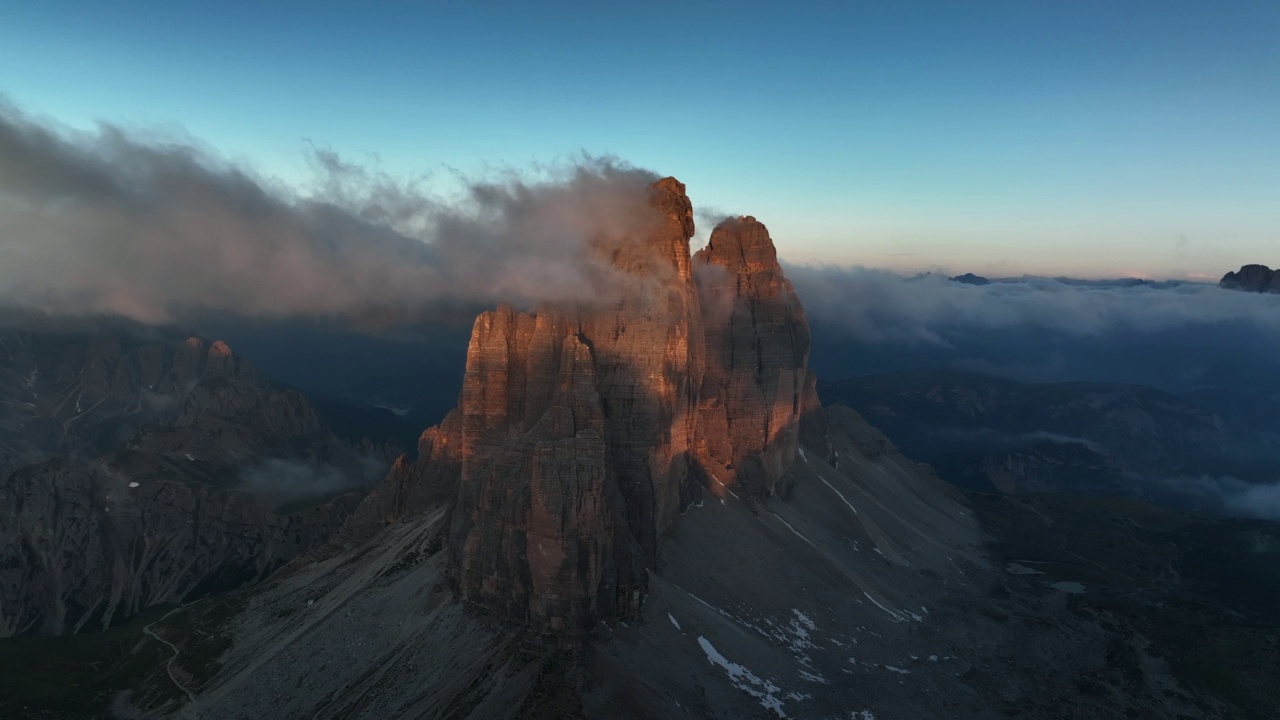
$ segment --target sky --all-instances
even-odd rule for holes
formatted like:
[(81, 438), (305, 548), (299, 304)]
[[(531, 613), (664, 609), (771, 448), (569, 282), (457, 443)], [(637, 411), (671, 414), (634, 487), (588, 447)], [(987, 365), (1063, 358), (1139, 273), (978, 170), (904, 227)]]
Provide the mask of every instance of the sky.
[(1248, 261), (1280, 265), (1280, 18), (1280, 2), (911, 2), (888, 3), (386, 3), (135, 3), (7, 3), (0, 27), (0, 93), (26, 113), (77, 129), (105, 121), (161, 140), (199, 141), (213, 152), (282, 182), (304, 185), (313, 177), (312, 150), (319, 147), (400, 177), (422, 176), (442, 186), (512, 168), (524, 170), (581, 156), (609, 156), (683, 180), (695, 205), (718, 213), (752, 214), (766, 223), (786, 261), (994, 275), (1047, 274), (1213, 278)]

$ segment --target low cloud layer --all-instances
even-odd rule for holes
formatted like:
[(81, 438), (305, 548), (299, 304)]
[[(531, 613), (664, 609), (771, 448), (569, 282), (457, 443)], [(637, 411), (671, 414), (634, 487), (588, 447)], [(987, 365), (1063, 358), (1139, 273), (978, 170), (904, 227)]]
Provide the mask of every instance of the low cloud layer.
[(1250, 483), (1231, 477), (1202, 476), (1198, 478), (1187, 478), (1165, 481), (1157, 486), (1162, 491), (1184, 496), (1197, 503), (1203, 509), (1237, 517), (1270, 520), (1280, 520), (1280, 482), (1264, 483)]
[(240, 479), (240, 488), (261, 496), (278, 505), (326, 497), (353, 490), (366, 490), (385, 470), (385, 464), (372, 457), (363, 457), (360, 461), (360, 475), (354, 476), (330, 465), (311, 463), (279, 458), (270, 458), (243, 470)]
[(313, 155), (320, 175), (317, 192), (305, 197), (281, 188), (190, 143), (152, 141), (106, 124), (93, 134), (58, 130), (0, 103), (0, 302), (71, 314), (117, 314), (144, 322), (168, 322), (189, 312), (219, 311), (254, 317), (331, 316), (396, 316), (421, 313), (434, 304), (580, 302), (607, 298), (619, 286), (600, 254), (583, 251), (603, 239), (639, 234), (655, 218), (643, 190), (656, 176), (617, 162), (592, 159), (546, 172), (544, 178), (533, 182), (514, 175), (470, 184), (461, 199), (442, 199), (413, 182), (399, 182), (320, 150)]
[(885, 271), (856, 268), (790, 266), (786, 269), (812, 318), (830, 327), (839, 329), (860, 342), (929, 345), (953, 345), (969, 333), (1010, 328), (1037, 328), (1080, 337), (1097, 336), (1124, 330), (1151, 332), (1190, 325), (1245, 320), (1280, 331), (1280, 295), (1263, 295), (1222, 290), (1213, 285), (1194, 283), (1160, 285), (1070, 282), (1036, 277), (978, 285), (959, 283), (937, 274), (907, 277)]
[(1203, 283), (1136, 284), (1120, 282), (1081, 282), (1032, 277), (970, 286), (939, 275), (905, 277), (884, 271), (855, 268), (788, 266), (786, 270), (803, 302), (814, 330), (814, 365), (821, 376), (829, 379), (939, 365), (1004, 376), (1028, 382), (1079, 380), (1133, 382), (1177, 390), (1229, 381), (1280, 379), (1280, 296), (1228, 291)]

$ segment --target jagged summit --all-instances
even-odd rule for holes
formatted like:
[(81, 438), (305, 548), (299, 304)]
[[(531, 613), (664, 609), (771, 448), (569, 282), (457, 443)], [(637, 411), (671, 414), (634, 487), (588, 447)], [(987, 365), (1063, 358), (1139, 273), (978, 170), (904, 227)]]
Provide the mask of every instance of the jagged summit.
[(1220, 288), (1261, 293), (1280, 293), (1280, 271), (1273, 270), (1266, 265), (1256, 264), (1249, 264), (1241, 267), (1239, 271), (1229, 272), (1222, 278), (1219, 284)]
[(708, 359), (700, 397), (700, 459), (712, 478), (712, 490), (719, 493), (740, 482), (754, 492), (767, 494), (795, 457), (802, 414), (819, 408), (813, 374), (807, 368), (810, 339), (808, 324), (798, 298), (777, 260), (776, 250), (766, 227), (751, 216), (723, 220), (713, 231), (708, 245), (695, 255)]
[[(614, 255), (616, 270), (660, 283), (662, 289), (603, 308), (549, 309), (525, 314), (505, 305), (481, 315), (474, 324), (459, 407), (439, 426), (424, 434), (416, 463), (400, 462), (352, 520), (351, 532), (374, 532), (385, 522), (447, 505), (450, 513), (449, 549), (458, 591), (465, 598), (542, 632), (570, 636), (587, 630), (596, 618), (635, 616), (647, 588), (647, 571), (657, 565), (659, 538), (706, 487), (720, 496), (737, 484), (765, 496), (795, 458), (801, 413), (818, 405), (808, 364), (809, 331), (799, 302), (781, 270), (767, 229), (750, 217), (717, 226), (710, 246), (692, 257), (693, 212), (682, 182), (666, 177), (649, 186), (649, 199), (660, 219), (642, 238), (603, 238), (601, 244), (623, 249)], [(674, 269), (674, 273), (649, 273), (654, 264)]]

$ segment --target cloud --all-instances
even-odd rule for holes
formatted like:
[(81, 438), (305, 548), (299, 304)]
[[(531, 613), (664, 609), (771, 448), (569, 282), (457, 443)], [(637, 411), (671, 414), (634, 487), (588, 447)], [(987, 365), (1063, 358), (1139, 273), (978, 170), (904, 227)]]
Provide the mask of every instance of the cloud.
[(1042, 430), (1037, 430), (1018, 433), (1011, 433), (987, 427), (940, 427), (929, 429), (928, 434), (930, 442), (943, 446), (962, 448), (972, 451), (980, 448), (985, 452), (991, 452), (1023, 448), (1045, 442), (1063, 445), (1078, 445), (1098, 454), (1108, 456), (1112, 453), (1106, 448), (1093, 440)]
[(1205, 283), (1143, 283), (1135, 280), (1089, 281), (1032, 277), (998, 280), (982, 286), (959, 283), (937, 274), (907, 277), (876, 269), (787, 265), (787, 270), (814, 329), (811, 363), (821, 377), (832, 379), (938, 366), (1008, 377), (1025, 382), (1090, 381), (1140, 383), (1178, 392), (1201, 386), (1280, 387), (1280, 296), (1223, 290)]
[[(284, 504), (312, 498), (319, 498), (354, 489), (368, 487), (368, 477), (357, 478), (348, 476), (333, 466), (276, 458), (269, 458), (240, 472), (241, 489), (267, 498), (276, 504)], [(362, 466), (361, 470), (368, 476), (368, 468)]]
[(0, 103), (0, 302), (66, 314), (117, 314), (147, 323), (163, 323), (192, 312), (228, 312), (250, 317), (391, 316), (420, 313), (433, 306), (506, 301), (526, 307), (545, 302), (590, 302), (615, 296), (621, 282), (601, 251), (641, 234), (656, 218), (644, 191), (655, 175), (611, 159), (586, 158), (575, 164), (546, 168), (533, 181), (513, 172), (469, 184), (461, 198), (444, 199), (429, 192), (420, 181), (401, 181), (346, 161), (324, 148), (313, 151), (318, 178), (314, 192), (305, 196), (254, 175), (251, 170), (226, 162), (193, 141), (144, 138), (108, 124), (89, 134), (58, 130)]
[(1223, 494), (1223, 503), (1228, 512), (1238, 516), (1262, 519), (1280, 520), (1280, 483), (1258, 485), (1250, 485), (1243, 487), (1235, 487)]
[(1118, 331), (1153, 332), (1173, 327), (1245, 320), (1280, 331), (1280, 295), (1262, 295), (1223, 290), (1212, 285), (1195, 283), (1156, 285), (1122, 282), (1085, 282), (1033, 277), (995, 282), (981, 286), (954, 282), (939, 274), (905, 277), (887, 271), (853, 268), (790, 265), (786, 269), (810, 317), (861, 342), (951, 346), (970, 332), (1018, 328), (1037, 328), (1079, 337), (1097, 336)]
[(1262, 483), (1250, 483), (1231, 477), (1202, 476), (1197, 478), (1186, 478), (1175, 480), (1166, 480), (1159, 484), (1165, 491), (1199, 501), (1199, 505), (1206, 509), (1237, 517), (1271, 520), (1280, 520), (1280, 482)]

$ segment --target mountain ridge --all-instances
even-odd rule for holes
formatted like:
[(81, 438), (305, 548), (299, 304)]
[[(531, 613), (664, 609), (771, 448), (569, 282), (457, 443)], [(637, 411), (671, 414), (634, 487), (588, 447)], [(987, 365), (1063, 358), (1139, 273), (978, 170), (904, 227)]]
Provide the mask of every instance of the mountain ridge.
[[(119, 335), (21, 331), (0, 334), (0, 447), (4, 459), (0, 476), (0, 634), (77, 632), (110, 627), (151, 607), (235, 588), (264, 578), (293, 557), (328, 542), (356, 501), (344, 493), (358, 486), (367, 464), (358, 453), (329, 434), (303, 394), (274, 387), (225, 343), (192, 337), (176, 342)], [(271, 486), (255, 487), (249, 481), (265, 474), (273, 477)]]

